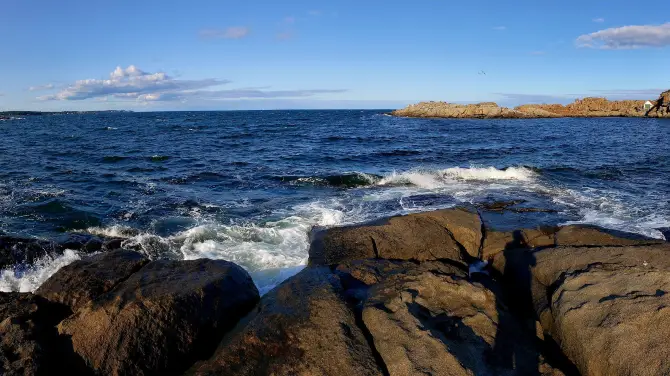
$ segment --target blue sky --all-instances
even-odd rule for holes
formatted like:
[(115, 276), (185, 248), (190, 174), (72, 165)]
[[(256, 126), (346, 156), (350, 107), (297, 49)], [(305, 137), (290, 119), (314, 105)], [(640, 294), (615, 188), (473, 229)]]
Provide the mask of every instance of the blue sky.
[(610, 98), (655, 98), (662, 89), (670, 89), (670, 4), (644, 6), (628, 1), (483, 1), (474, 2), (425, 0), (399, 1), (179, 1), (1, 0), (0, 5), (0, 110), (83, 110), (116, 109), (149, 110), (315, 108), (393, 108), (423, 100), (443, 100), (453, 102), (495, 101), (506, 106), (529, 102), (566, 102), (578, 96), (606, 96)]

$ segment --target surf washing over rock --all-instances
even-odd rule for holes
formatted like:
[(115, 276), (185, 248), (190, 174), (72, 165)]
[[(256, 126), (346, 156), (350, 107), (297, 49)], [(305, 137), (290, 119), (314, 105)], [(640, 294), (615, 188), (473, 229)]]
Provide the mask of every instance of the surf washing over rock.
[[(305, 265), (311, 228), (362, 223), (391, 215), (415, 213), (467, 204), (480, 208), (504, 208), (482, 212), (487, 221), (511, 228), (578, 223), (593, 224), (661, 239), (670, 222), (667, 178), (670, 174), (670, 137), (660, 119), (604, 119), (486, 120), (482, 121), (411, 119), (384, 116), (377, 111), (280, 111), (276, 112), (140, 114), (123, 113), (40, 116), (4, 122), (1, 126), (8, 150), (0, 158), (0, 236), (48, 241), (71, 246), (70, 250), (80, 256), (109, 249), (99, 244), (131, 248), (152, 259), (191, 260), (206, 257), (234, 261), (250, 272), (262, 294)], [(61, 245), (38, 252), (29, 247), (34, 257), (18, 257), (13, 243), (1, 247), (2, 291), (35, 290), (51, 271), (74, 259)], [(79, 234), (96, 237), (86, 248), (65, 238)], [(27, 127), (35, 130), (28, 140), (20, 130)]]

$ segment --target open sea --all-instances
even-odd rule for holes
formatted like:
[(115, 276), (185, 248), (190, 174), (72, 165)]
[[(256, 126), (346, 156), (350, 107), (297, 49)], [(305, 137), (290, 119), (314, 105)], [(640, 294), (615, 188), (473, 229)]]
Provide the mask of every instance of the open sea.
[[(513, 216), (491, 213), (485, 217), (502, 229), (543, 224), (588, 223), (663, 239), (662, 229), (670, 226), (670, 120), (617, 118), (512, 120), (458, 120), (393, 118), (380, 111), (350, 111), (281, 111), (117, 113), (29, 116), (0, 121), (0, 234), (50, 239), (65, 232), (80, 232), (125, 238), (125, 245), (138, 246), (152, 258), (196, 259), (205, 257), (232, 261), (246, 267), (263, 293), (298, 270), (307, 262), (308, 234), (312, 226), (331, 226), (363, 222), (385, 216), (463, 205), (515, 200), (521, 208), (543, 209)], [(19, 265), (0, 271), (0, 291), (32, 291), (60, 267), (81, 257), (78, 252), (68, 251), (61, 255), (51, 255), (32, 265)]]

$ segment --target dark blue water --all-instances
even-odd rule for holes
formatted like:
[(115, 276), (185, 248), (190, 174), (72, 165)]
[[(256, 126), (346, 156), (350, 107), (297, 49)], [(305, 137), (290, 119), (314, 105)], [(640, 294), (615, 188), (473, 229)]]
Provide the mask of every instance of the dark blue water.
[(0, 122), (0, 233), (48, 238), (66, 231), (122, 236), (155, 257), (197, 258), (206, 257), (223, 258), (240, 263), (261, 278), (305, 263), (307, 252), (307, 233), (312, 226), (360, 222), (386, 215), (446, 207), (462, 203), (478, 203), (513, 199), (524, 200), (523, 206), (557, 210), (552, 214), (536, 214), (519, 217), (518, 221), (550, 223), (585, 222), (661, 238), (658, 228), (670, 226), (670, 120), (650, 119), (441, 120), (392, 118), (376, 111), (261, 111), (237, 112), (116, 113), (34, 116)]

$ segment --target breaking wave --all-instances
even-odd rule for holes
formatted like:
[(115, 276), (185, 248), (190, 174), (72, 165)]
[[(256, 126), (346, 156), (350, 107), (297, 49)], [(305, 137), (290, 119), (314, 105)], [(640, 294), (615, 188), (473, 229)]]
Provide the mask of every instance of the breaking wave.
[(33, 292), (43, 283), (61, 268), (81, 258), (77, 252), (72, 250), (65, 250), (64, 254), (57, 256), (47, 255), (36, 261), (33, 265), (27, 266), (16, 266), (0, 271), (0, 291), (5, 292)]

